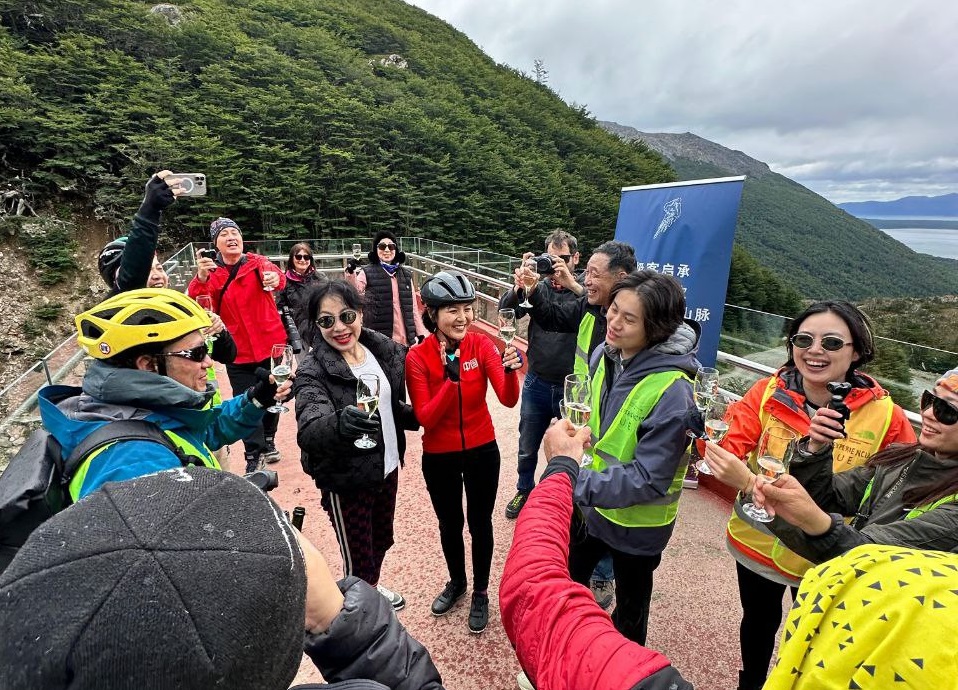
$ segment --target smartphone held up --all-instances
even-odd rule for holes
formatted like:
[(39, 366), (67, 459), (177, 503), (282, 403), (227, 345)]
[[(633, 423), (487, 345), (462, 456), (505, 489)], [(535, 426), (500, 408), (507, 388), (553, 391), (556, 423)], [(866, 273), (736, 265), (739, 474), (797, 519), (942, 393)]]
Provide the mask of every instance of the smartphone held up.
[(181, 191), (176, 197), (188, 197), (205, 196), (207, 193), (207, 178), (205, 174), (201, 173), (171, 173), (167, 179), (174, 179), (178, 181), (170, 186)]

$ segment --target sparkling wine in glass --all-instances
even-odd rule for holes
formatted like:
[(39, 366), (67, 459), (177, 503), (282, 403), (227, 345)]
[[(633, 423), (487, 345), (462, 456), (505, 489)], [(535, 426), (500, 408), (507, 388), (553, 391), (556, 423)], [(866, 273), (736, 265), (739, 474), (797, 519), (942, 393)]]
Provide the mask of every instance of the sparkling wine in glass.
[[(591, 417), (592, 405), (591, 380), (588, 375), (574, 373), (565, 376), (563, 400), (560, 407), (563, 418), (567, 419), (577, 431), (587, 425)], [(592, 455), (584, 452), (580, 462), (583, 467), (590, 465), (592, 461)]]
[(505, 344), (506, 348), (510, 346), (516, 334), (516, 327), (515, 323), (516, 317), (514, 309), (500, 309), (498, 313), (499, 327), (499, 335)]
[[(212, 296), (204, 294), (203, 295), (199, 295), (194, 299), (197, 303), (208, 315), (212, 316), (214, 312), (213, 309), (213, 305)], [(205, 339), (210, 342), (216, 340), (218, 336), (215, 334), (208, 334), (204, 333)]]
[[(378, 376), (374, 374), (361, 374), (357, 383), (357, 407), (371, 417), (375, 412), (378, 407), (380, 387), (380, 381)], [(356, 447), (364, 449), (371, 449), (376, 447), (376, 441), (364, 433), (362, 437), (356, 440), (354, 444)]]
[[(767, 483), (772, 483), (787, 472), (798, 437), (792, 430), (781, 427), (771, 427), (764, 430), (759, 442), (757, 454), (757, 461), (759, 472), (756, 481), (763, 481)], [(742, 504), (742, 511), (755, 521), (764, 523), (771, 522), (773, 518), (763, 508), (759, 508), (750, 501)]]
[[(274, 344), (271, 349), (271, 372), (277, 385), (282, 385), (289, 378), (292, 373), (294, 359), (291, 345), (283, 344)], [(278, 402), (267, 408), (267, 412), (278, 413), (288, 412), (288, 408)]]
[[(711, 401), (705, 416), (705, 437), (710, 441), (717, 444), (723, 440), (729, 429), (729, 426), (726, 420), (726, 414), (728, 405), (726, 400), (720, 394)], [(701, 474), (712, 475), (713, 473), (706, 460), (702, 458), (695, 467)]]
[(533, 305), (529, 302), (528, 295), (528, 288), (532, 288), (538, 283), (538, 276), (533, 269), (527, 264), (523, 266), (523, 274), (522, 281), (526, 287), (523, 300), (519, 305), (520, 307), (527, 308), (531, 308)]

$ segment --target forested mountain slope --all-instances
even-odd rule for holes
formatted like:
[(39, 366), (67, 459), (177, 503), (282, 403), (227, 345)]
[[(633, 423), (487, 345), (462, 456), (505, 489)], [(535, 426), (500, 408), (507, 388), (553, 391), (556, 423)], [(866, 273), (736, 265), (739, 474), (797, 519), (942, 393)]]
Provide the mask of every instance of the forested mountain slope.
[(844, 298), (857, 300), (878, 296), (931, 296), (958, 293), (958, 261), (919, 254), (867, 223), (852, 216), (803, 186), (770, 170), (766, 164), (692, 134), (652, 134), (604, 121), (601, 125), (629, 140), (641, 140), (664, 155), (682, 180), (747, 174), (736, 233), (736, 241), (763, 265), (770, 268), (807, 298)]

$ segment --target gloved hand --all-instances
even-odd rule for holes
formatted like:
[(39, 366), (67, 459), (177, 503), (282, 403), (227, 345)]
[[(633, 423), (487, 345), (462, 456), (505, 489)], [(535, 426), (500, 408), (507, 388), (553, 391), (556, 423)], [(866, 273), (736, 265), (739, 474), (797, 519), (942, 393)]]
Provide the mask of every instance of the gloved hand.
[(358, 269), (360, 265), (359, 261), (354, 258), (349, 258), (346, 263), (345, 273), (349, 274), (353, 274)]
[(142, 217), (147, 220), (157, 223), (159, 222), (161, 211), (174, 202), (175, 198), (173, 191), (165, 181), (156, 175), (153, 175), (145, 186), (145, 194), (138, 213)]
[(257, 383), (247, 390), (247, 397), (251, 400), (255, 400), (261, 404), (264, 408), (272, 405), (276, 402), (275, 397), (278, 387), (275, 383), (270, 381), (270, 374), (265, 368), (259, 367), (255, 372)]
[(457, 349), (453, 358), (451, 359), (445, 354), (441, 355), (445, 358), (445, 378), (457, 383), (460, 381), (460, 367), (459, 350)]
[(351, 439), (358, 438), (365, 434), (371, 434), (377, 432), (380, 428), (381, 423), (379, 418), (375, 414), (371, 417), (354, 405), (350, 405), (343, 408), (340, 414), (339, 421), (339, 434), (345, 438)]
[(696, 406), (692, 406), (687, 411), (684, 419), (685, 427), (699, 438), (705, 437), (705, 420), (702, 412), (700, 412)]

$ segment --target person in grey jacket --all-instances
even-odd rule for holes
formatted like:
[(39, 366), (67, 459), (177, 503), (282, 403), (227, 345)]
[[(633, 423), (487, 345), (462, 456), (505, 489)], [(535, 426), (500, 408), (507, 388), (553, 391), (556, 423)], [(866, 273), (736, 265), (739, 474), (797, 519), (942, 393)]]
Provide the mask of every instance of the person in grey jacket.
[(685, 303), (682, 287), (672, 276), (639, 270), (618, 281), (612, 289), (605, 344), (594, 352), (590, 363), (592, 404), (589, 425), (593, 430), (588, 462), (579, 474), (574, 491), (574, 500), (583, 512), (586, 536), (572, 541), (569, 559), (571, 579), (586, 585), (598, 560), (607, 550), (612, 555), (617, 605), (612, 617), (617, 629), (628, 639), (645, 644), (654, 570), (672, 533), (688, 459), (684, 419), (693, 402), (690, 379), (700, 366), (695, 354), (699, 336), (696, 324), (684, 321)]
[[(821, 407), (813, 419), (808, 436), (800, 441), (790, 472), (772, 484), (756, 483), (755, 500), (778, 517), (770, 527), (788, 546), (814, 562), (822, 562), (863, 544), (874, 543), (943, 551), (958, 552), (958, 369), (953, 369), (939, 378), (933, 391), (925, 391), (921, 397), (922, 425), (917, 444), (894, 445), (875, 455), (864, 465), (839, 474), (832, 473), (832, 441), (843, 433), (840, 413)], [(844, 524), (844, 516), (854, 516), (850, 524)]]
[(292, 527), (278, 506), (243, 477), (203, 468), (187, 467), (107, 484), (38, 527), (0, 579), (0, 687), (12, 690), (68, 688), (110, 690), (123, 688), (199, 690), (286, 690), (296, 675), (305, 651), (329, 685), (297, 686), (353, 690), (442, 690), (442, 680), (426, 649), (406, 632), (382, 596), (357, 577), (335, 582), (320, 552)]

